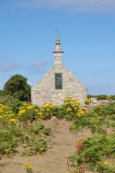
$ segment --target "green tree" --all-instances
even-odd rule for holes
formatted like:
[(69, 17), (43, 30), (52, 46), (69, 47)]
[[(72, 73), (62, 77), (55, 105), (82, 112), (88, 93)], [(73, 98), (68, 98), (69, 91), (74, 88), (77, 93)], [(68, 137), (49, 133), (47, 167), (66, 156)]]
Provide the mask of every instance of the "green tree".
[(4, 86), (4, 90), (6, 94), (11, 95), (16, 98), (22, 101), (30, 101), (31, 99), (31, 88), (29, 84), (28, 85), (27, 80), (24, 76), (16, 74), (17, 75), (14, 75), (6, 82)]

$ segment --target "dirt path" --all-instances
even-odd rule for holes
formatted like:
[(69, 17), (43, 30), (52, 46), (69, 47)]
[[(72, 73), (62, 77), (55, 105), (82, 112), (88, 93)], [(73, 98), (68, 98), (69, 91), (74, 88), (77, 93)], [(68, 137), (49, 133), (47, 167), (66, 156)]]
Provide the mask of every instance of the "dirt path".
[(89, 131), (87, 134), (83, 132), (77, 133), (78, 134), (73, 134), (69, 131), (69, 127), (71, 124), (71, 122), (68, 122), (64, 120), (58, 120), (58, 124), (56, 130), (54, 130), (54, 122), (51, 120), (47, 120), (49, 121), (42, 122), (44, 123), (46, 127), (50, 127), (52, 129), (53, 133), (53, 137), (50, 137), (48, 147), (49, 145), (48, 151), (41, 155), (37, 156), (32, 156), (28, 157), (19, 155), (21, 154), (17, 154), (11, 158), (3, 158), (0, 162), (0, 173), (26, 173), (24, 163), (28, 162), (32, 164), (33, 169), (33, 173), (69, 173), (67, 165), (67, 157), (71, 155), (76, 149), (75, 147), (77, 142), (80, 138), (83, 138), (90, 135)]

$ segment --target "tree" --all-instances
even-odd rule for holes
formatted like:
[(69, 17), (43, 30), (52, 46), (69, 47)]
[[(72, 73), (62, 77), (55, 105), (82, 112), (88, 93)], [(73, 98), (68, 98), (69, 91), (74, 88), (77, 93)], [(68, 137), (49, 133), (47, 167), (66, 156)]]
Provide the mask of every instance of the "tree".
[(16, 74), (16, 75), (13, 76), (5, 83), (4, 88), (5, 93), (11, 95), (16, 98), (17, 98), (22, 101), (30, 101), (31, 99), (31, 88), (29, 84), (28, 85), (27, 80), (24, 76)]

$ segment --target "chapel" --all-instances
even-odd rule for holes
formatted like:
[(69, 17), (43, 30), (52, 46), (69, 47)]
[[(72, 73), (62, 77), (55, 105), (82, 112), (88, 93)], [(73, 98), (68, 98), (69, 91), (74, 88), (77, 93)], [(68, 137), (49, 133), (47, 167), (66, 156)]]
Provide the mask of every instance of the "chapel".
[(62, 58), (63, 54), (63, 52), (60, 46), (60, 40), (58, 36), (57, 35), (56, 42), (56, 46), (53, 52), (54, 56), (54, 64), (48, 71), (31, 89), (31, 97), (32, 103), (37, 105), (41, 107), (43, 104), (52, 103), (57, 106), (63, 104), (64, 98), (69, 96), (69, 97), (78, 99), (81, 105), (84, 105), (85, 101), (85, 100), (87, 97), (87, 89), (71, 72), (64, 66)]

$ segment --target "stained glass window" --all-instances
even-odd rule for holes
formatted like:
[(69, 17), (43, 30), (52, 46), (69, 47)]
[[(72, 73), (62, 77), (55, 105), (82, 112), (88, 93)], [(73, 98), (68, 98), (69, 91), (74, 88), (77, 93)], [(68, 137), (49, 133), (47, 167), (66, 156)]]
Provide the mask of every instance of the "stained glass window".
[(62, 73), (56, 73), (55, 76), (55, 89), (58, 90), (58, 89), (62, 89)]

